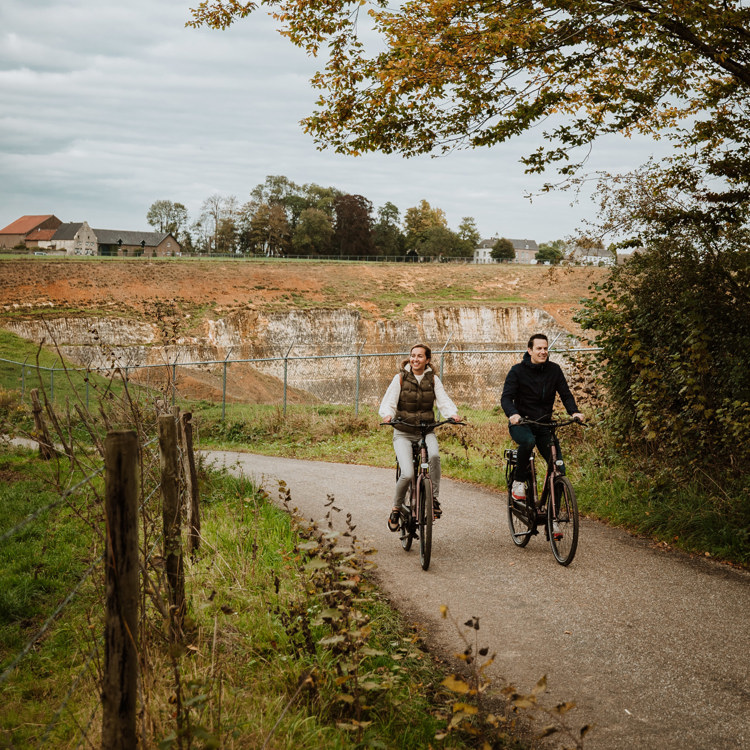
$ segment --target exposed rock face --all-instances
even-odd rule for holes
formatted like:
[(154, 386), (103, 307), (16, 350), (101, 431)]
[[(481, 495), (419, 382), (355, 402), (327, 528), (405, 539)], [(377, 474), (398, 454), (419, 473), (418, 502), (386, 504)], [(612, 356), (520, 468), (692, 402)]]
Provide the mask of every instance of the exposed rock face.
[(423, 310), (406, 310), (402, 318), (376, 319), (357, 309), (300, 309), (262, 314), (252, 310), (228, 313), (225, 317), (204, 319), (188, 330), (190, 320), (156, 321), (151, 322), (120, 317), (7, 320), (4, 327), (26, 339), (54, 341), (64, 356), (80, 366), (108, 368), (115, 362), (122, 367), (162, 364), (193, 365), (211, 363), (197, 368), (219, 373), (225, 360), (273, 359), (252, 364), (259, 371), (283, 380), (285, 369), (283, 358), (287, 355), (286, 376), (289, 384), (328, 402), (349, 402), (353, 399), (359, 370), (359, 398), (365, 402), (377, 402), (398, 367), (401, 356), (384, 359), (377, 354), (407, 352), (414, 343), (423, 342), (433, 347), (433, 360), (439, 369), (445, 365), (444, 379), (457, 399), (475, 398), (478, 392), (497, 393), (508, 367), (519, 356), (507, 354), (503, 361), (492, 362), (488, 356), (468, 352), (501, 349), (523, 349), (530, 334), (543, 331), (563, 349), (576, 342), (547, 312), (527, 306), (491, 307), (446, 306)]

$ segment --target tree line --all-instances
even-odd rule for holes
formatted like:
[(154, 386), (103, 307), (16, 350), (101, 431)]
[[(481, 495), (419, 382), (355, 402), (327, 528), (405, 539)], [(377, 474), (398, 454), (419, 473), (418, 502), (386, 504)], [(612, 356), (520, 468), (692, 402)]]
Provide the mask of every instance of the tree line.
[(408, 208), (402, 216), (397, 206), (389, 201), (376, 210), (366, 197), (315, 184), (298, 185), (283, 176), (270, 176), (250, 192), (249, 200), (242, 204), (235, 196), (212, 195), (204, 200), (198, 216), (192, 219), (183, 203), (157, 199), (150, 207), (146, 217), (149, 224), (159, 231), (172, 233), (186, 252), (255, 255), (282, 257), (418, 256), (440, 258), (471, 257), (481, 238), (474, 217), (464, 217), (456, 232), (449, 228), (444, 211), (422, 200), (418, 206)]

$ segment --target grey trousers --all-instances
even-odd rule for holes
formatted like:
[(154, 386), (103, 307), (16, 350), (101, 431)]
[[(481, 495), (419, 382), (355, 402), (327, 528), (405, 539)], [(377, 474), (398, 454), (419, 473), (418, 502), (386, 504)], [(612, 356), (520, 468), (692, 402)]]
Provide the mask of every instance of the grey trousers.
[[(393, 429), (393, 446), (401, 472), (400, 476), (396, 484), (393, 506), (397, 508), (401, 508), (414, 474), (412, 458), (412, 443), (419, 438), (413, 434)], [(435, 432), (427, 434), (426, 441), (429, 459), (429, 470), (433, 488), (433, 497), (437, 498), (439, 494), (441, 471), (439, 448)]]

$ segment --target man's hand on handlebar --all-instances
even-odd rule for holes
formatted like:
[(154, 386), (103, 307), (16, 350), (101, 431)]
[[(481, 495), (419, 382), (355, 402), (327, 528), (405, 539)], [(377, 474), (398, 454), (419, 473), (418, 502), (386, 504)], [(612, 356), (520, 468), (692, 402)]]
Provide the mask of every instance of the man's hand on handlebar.
[[(534, 424), (543, 425), (551, 419), (557, 424), (561, 425), (566, 423), (558, 418), (554, 418), (554, 415), (550, 415), (539, 421), (523, 417), (517, 413), (512, 415), (508, 418), (510, 425), (529, 424)], [(583, 426), (586, 425), (584, 414), (576, 412), (570, 416), (570, 423), (574, 422)]]

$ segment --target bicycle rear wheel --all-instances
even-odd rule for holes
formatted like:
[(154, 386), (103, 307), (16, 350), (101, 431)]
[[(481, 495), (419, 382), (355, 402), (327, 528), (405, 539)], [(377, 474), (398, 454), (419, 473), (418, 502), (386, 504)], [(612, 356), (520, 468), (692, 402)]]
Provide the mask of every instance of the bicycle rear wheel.
[[(569, 565), (573, 560), (577, 547), (579, 528), (579, 518), (576, 498), (572, 485), (569, 479), (563, 476), (554, 480), (555, 505), (557, 506), (556, 520), (551, 499), (548, 503), (547, 530), (552, 550), (557, 562), (564, 566)], [(554, 529), (554, 521), (557, 521), (558, 529)]]
[(508, 524), (513, 542), (520, 547), (525, 547), (528, 543), (536, 527), (536, 523), (529, 520), (527, 511), (525, 505), (521, 506), (520, 504), (513, 500), (509, 483), (507, 501)]
[(412, 510), (415, 499), (413, 496), (413, 484), (409, 488), (402, 510), (399, 531), (400, 540), (404, 550), (408, 552), (411, 548), (415, 533), (413, 514)]
[(420, 558), (421, 565), (423, 570), (427, 570), (429, 566), (431, 558), (432, 529), (433, 523), (433, 498), (432, 483), (430, 479), (426, 477), (418, 479), (419, 509), (419, 516), (418, 520), (419, 526)]

